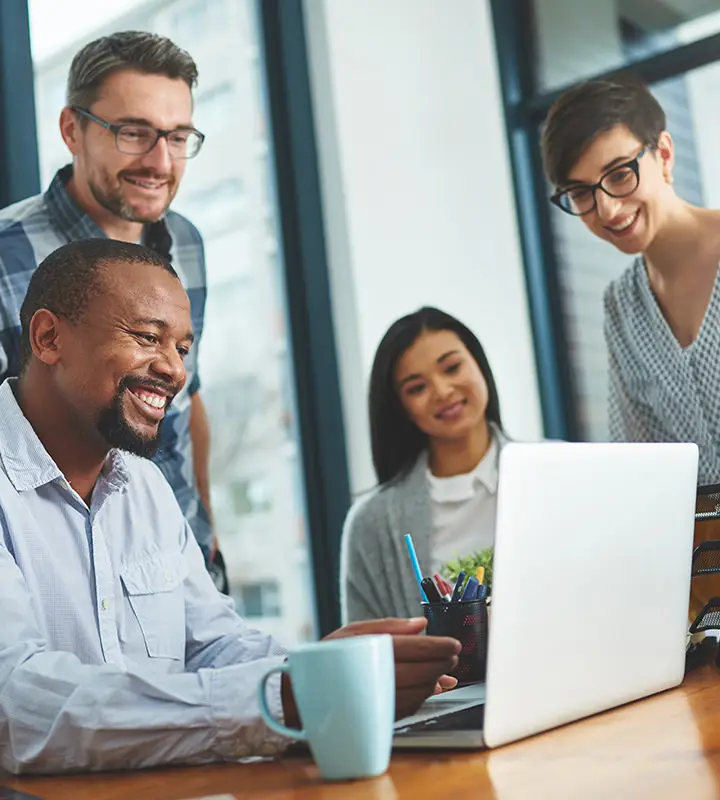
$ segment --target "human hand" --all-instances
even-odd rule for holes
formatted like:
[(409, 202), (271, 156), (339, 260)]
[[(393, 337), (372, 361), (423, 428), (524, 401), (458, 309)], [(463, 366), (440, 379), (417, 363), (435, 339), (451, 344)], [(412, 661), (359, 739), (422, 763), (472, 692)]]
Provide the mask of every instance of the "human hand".
[(427, 623), (425, 618), (402, 619), (388, 618), (352, 623), (331, 633), (326, 639), (375, 634), (388, 634), (393, 637), (396, 689), (396, 718), (413, 714), (426, 698), (433, 694), (453, 688), (457, 683), (456, 679), (446, 674), (457, 666), (461, 645), (457, 640), (447, 637), (420, 636)]

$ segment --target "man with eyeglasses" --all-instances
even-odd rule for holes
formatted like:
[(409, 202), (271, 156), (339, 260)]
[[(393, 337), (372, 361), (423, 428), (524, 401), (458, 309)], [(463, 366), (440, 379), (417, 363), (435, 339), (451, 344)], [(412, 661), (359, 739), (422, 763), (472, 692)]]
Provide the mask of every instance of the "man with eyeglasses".
[(674, 144), (666, 128), (666, 115), (647, 87), (632, 77), (591, 81), (566, 91), (550, 108), (541, 138), (546, 175), (556, 190), (550, 199), (560, 210), (578, 217), (593, 234), (634, 258), (632, 265), (605, 291), (605, 333), (609, 357), (609, 418), (611, 438), (618, 441), (693, 441), (700, 449), (699, 481), (704, 484), (720, 483), (720, 278), (720, 211), (693, 206), (679, 197), (673, 188)]
[(145, 32), (119, 32), (88, 43), (74, 56), (67, 82), (67, 104), (60, 115), (60, 132), (73, 160), (58, 172), (45, 193), (14, 204), (0, 212), (0, 380), (19, 375), (20, 333), (20, 308), (31, 277), (40, 262), (60, 246), (76, 239), (106, 238), (144, 244), (171, 261), (189, 295), (196, 341), (186, 361), (188, 375), (187, 388), (177, 397), (162, 426), (162, 446), (154, 460), (168, 480), (220, 588), (227, 589), (221, 559), (216, 552), (211, 527), (208, 471), (209, 425), (199, 391), (196, 342), (202, 332), (206, 293), (206, 277), (202, 237), (185, 217), (168, 210), (183, 177), (187, 161), (198, 154), (205, 138), (192, 123), (192, 92), (197, 80), (197, 68), (191, 56), (166, 38)]

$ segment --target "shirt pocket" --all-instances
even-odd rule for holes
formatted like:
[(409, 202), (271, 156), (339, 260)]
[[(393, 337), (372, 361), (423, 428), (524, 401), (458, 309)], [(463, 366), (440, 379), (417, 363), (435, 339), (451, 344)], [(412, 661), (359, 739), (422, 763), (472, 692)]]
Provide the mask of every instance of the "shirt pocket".
[(185, 651), (185, 608), (183, 582), (189, 572), (182, 554), (161, 554), (125, 564), (120, 576), (129, 602), (142, 633), (149, 657), (183, 660)]

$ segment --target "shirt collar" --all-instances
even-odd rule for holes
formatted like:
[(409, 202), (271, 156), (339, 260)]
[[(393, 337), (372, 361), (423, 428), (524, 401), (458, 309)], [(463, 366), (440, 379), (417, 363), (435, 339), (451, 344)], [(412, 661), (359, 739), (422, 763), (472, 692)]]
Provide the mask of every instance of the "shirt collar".
[(471, 472), (459, 475), (441, 478), (432, 475), (428, 467), (427, 472), (432, 500), (439, 502), (459, 502), (470, 499), (474, 496), (479, 486), (483, 486), (492, 496), (497, 493), (499, 474), (499, 453), (504, 440), (503, 433), (491, 423), (491, 439), (489, 447), (482, 459)]
[(59, 170), (56, 174), (44, 195), (49, 214), (60, 233), (70, 241), (91, 238), (108, 238), (104, 232), (85, 211), (80, 208), (71, 197), (66, 188), (73, 171), (73, 166), (69, 164)]
[[(7, 477), (18, 492), (33, 490), (55, 481), (66, 482), (65, 477), (45, 448), (19, 406), (13, 389), (17, 386), (17, 378), (9, 378), (0, 385), (0, 456)], [(120, 490), (126, 485), (130, 478), (126, 455), (117, 450), (110, 450), (103, 469), (103, 477), (111, 489)]]

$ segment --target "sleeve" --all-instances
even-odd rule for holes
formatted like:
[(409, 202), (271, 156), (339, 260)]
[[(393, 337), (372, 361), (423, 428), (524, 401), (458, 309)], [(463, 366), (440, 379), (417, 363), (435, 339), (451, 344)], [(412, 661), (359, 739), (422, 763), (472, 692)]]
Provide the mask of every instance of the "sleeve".
[(384, 618), (383, 604), (378, 592), (381, 569), (379, 563), (377, 541), (379, 535), (377, 515), (373, 513), (372, 497), (356, 503), (348, 512), (343, 528), (341, 551), (340, 584), (342, 625), (357, 621)]
[[(268, 730), (260, 718), (257, 691), (262, 674), (283, 662), (282, 650), (273, 639), (249, 628), (218, 593), (204, 569), (199, 548), (186, 525), (184, 553), (189, 566), (186, 582), (188, 672), (164, 675), (137, 667), (129, 669), (114, 665), (87, 665), (71, 652), (50, 650), (34, 615), (28, 586), (10, 551), (0, 542), (0, 606), (3, 610), (3, 623), (0, 627), (0, 742), (0, 767), (14, 773), (43, 773), (85, 770), (131, 769), (178, 763), (198, 764), (256, 755), (274, 755), (287, 741)], [(279, 674), (268, 681), (268, 700), (273, 716), (283, 721)]]

